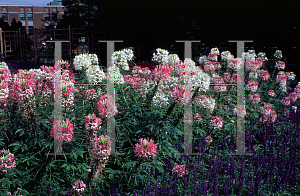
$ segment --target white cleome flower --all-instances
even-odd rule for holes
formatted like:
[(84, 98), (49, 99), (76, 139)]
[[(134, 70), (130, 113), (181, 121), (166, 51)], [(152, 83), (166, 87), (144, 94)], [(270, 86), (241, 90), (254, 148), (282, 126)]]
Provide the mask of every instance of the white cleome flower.
[(108, 79), (113, 79), (113, 81), (117, 84), (124, 84), (124, 78), (122, 74), (120, 72), (119, 68), (116, 66), (110, 66), (112, 67), (108, 68), (108, 72), (107, 73)]
[(258, 57), (262, 59), (264, 61), (268, 61), (268, 58), (267, 58), (265, 53), (264, 52), (260, 52), (258, 55)]
[(76, 55), (73, 62), (75, 69), (76, 70), (82, 70), (82, 68), (83, 68), (87, 69), (92, 63), (92, 62), (88, 54), (79, 54), (81, 55)]
[(201, 64), (201, 65), (208, 61), (209, 61), (207, 56), (205, 55), (204, 55), (200, 57), (199, 60), (199, 64)]
[(163, 105), (165, 106), (169, 104), (167, 95), (166, 95), (162, 92), (157, 91), (154, 97), (153, 98), (153, 103), (155, 106), (162, 107)]
[(153, 55), (152, 61), (154, 61), (160, 64), (164, 64), (168, 63), (168, 59), (169, 53), (168, 51), (160, 48), (157, 48), (156, 51), (156, 55), (154, 52)]
[(133, 51), (130, 49), (122, 49), (124, 50), (114, 52), (113, 56), (112, 54), (112, 59), (115, 65), (118, 65), (116, 66), (120, 67), (125, 70), (129, 70), (128, 62), (132, 60), (133, 60), (134, 56)]
[(89, 83), (98, 83), (102, 81), (102, 80), (106, 78), (105, 74), (102, 69), (100, 69), (98, 65), (93, 65), (86, 71), (86, 75), (88, 79)]
[(221, 54), (221, 60), (224, 61), (230, 60), (234, 58), (234, 56), (228, 51), (223, 51)]
[(211, 51), (212, 54), (216, 54), (219, 55), (219, 50), (216, 46), (216, 48), (212, 48)]
[(173, 64), (174, 65), (178, 63), (179, 63), (180, 60), (177, 54), (170, 54), (168, 57), (168, 62), (171, 66)]
[(89, 58), (90, 58), (92, 66), (93, 65), (98, 65), (98, 58), (96, 54), (89, 54)]
[[(187, 58), (184, 60), (184, 64), (190, 66), (192, 68), (194, 68), (195, 67), (195, 63), (191, 58)], [(192, 70), (194, 69), (190, 69)]]

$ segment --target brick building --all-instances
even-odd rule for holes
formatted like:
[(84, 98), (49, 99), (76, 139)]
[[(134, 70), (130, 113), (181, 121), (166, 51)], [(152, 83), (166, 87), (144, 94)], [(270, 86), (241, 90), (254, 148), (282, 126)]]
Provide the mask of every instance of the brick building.
[(60, 5), (8, 5), (0, 4), (0, 19), (2, 16), (4, 20), (11, 24), (13, 18), (15, 18), (18, 23), (19, 20), (26, 29), (26, 32), (30, 34), (32, 33), (33, 28), (39, 29), (44, 28), (51, 25), (56, 26), (56, 21), (61, 19), (64, 13), (64, 6)]

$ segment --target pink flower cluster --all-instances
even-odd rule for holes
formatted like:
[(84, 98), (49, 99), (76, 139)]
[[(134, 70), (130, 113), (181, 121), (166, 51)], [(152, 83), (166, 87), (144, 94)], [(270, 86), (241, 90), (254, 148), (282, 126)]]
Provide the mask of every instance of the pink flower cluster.
[(291, 92), (289, 96), (292, 103), (296, 102), (296, 101), (298, 98), (298, 94), (295, 92)]
[(283, 97), (283, 99), (281, 101), (282, 104), (286, 106), (289, 106), (291, 102), (291, 98), (289, 97)]
[(54, 137), (54, 129), (59, 130), (59, 133), (55, 136), (57, 136), (57, 139), (59, 139), (63, 141), (71, 141), (73, 137), (73, 131), (74, 127), (68, 119), (64, 120), (63, 119), (61, 123), (60, 120), (56, 120), (56, 122), (53, 126), (50, 133), (51, 137)]
[(258, 68), (259, 69), (262, 65), (262, 60), (257, 58), (256, 57), (255, 61), (246, 61), (245, 64), (246, 71), (256, 72)]
[(226, 83), (222, 82), (224, 83), (215, 83), (214, 90), (216, 92), (223, 92), (227, 91), (226, 87)]
[(277, 61), (279, 62), (276, 62), (275, 68), (277, 68), (279, 70), (284, 70), (285, 68), (285, 62), (281, 61)]
[(277, 74), (276, 82), (282, 84), (286, 84), (287, 78), (287, 76), (283, 74), (281, 75), (280, 73), (278, 76)]
[(200, 116), (197, 112), (195, 115), (196, 119), (195, 117), (196, 121), (198, 121), (198, 122), (202, 120), (201, 115)]
[(188, 94), (184, 92), (186, 92), (185, 85), (180, 85), (182, 84), (178, 85), (180, 86), (176, 85), (172, 92), (170, 92), (170, 97), (171, 97), (177, 101), (175, 101), (176, 103), (179, 102), (183, 104), (181, 105), (185, 105), (186, 103), (186, 98), (188, 102), (191, 99), (192, 95), (192, 89), (190, 94), (191, 95), (187, 97)]
[(215, 73), (216, 68), (215, 65), (217, 63), (209, 61), (207, 62), (205, 62), (204, 65), (204, 71), (207, 73), (211, 73), (211, 74)]
[(79, 181), (79, 183), (77, 179), (74, 183), (74, 185), (72, 187), (74, 192), (81, 193), (85, 192), (84, 191), (85, 186), (86, 188), (86, 183), (85, 185), (83, 181)]
[[(16, 163), (14, 159), (14, 154), (11, 154), (8, 148), (8, 150), (2, 149), (4, 150), (0, 150), (0, 169), (3, 168), (3, 169), (2, 172), (6, 172), (7, 174), (7, 169), (11, 169), (15, 167), (16, 167)], [(6, 167), (4, 168), (2, 167)]]
[(152, 72), (152, 80), (157, 81), (162, 81), (160, 82), (168, 81), (171, 74), (171, 70), (172, 72), (174, 68), (174, 65), (169, 66), (161, 65), (156, 65), (156, 67)]
[(253, 92), (256, 92), (258, 88), (258, 82), (255, 80), (251, 79), (246, 86), (246, 90)]
[(98, 108), (99, 116), (101, 117), (105, 117), (110, 118), (117, 114), (118, 112), (116, 104), (113, 99), (113, 97), (109, 96), (109, 98), (106, 94), (102, 96), (101, 96), (99, 101), (98, 104)]
[(172, 174), (174, 175), (176, 174), (179, 176), (177, 177), (182, 177), (188, 173), (188, 171), (186, 169), (186, 164), (180, 165), (179, 166), (176, 162), (175, 165), (172, 170)]
[(276, 111), (272, 109), (272, 105), (269, 103), (264, 103), (264, 107), (262, 107), (260, 108), (260, 112), (262, 116), (260, 117), (259, 122), (268, 123), (274, 123), (276, 120), (277, 119), (277, 115)]
[(263, 81), (265, 81), (269, 79), (270, 77), (269, 72), (264, 70), (261, 70), (259, 76)]
[(208, 59), (213, 61), (217, 61), (218, 59), (217, 53), (209, 53), (208, 58)]
[(298, 84), (294, 90), (295, 94), (296, 92), (298, 96), (298, 99), (300, 99), (300, 84), (298, 82)]
[(99, 172), (102, 172), (102, 169), (105, 168), (105, 165), (109, 158), (110, 153), (111, 149), (111, 144), (110, 137), (106, 135), (102, 135), (99, 137), (94, 137), (94, 142), (92, 146), (91, 156), (92, 158), (90, 163), (94, 168), (94, 178), (96, 179), (98, 176)]
[(237, 115), (237, 117), (244, 118), (246, 115), (246, 110), (245, 105), (236, 105), (238, 106), (234, 106), (234, 108), (233, 115)]
[(138, 143), (135, 144), (135, 153), (138, 155), (136, 156), (148, 158), (151, 157), (155, 157), (157, 152), (157, 147), (152, 139), (149, 142), (149, 137), (147, 140), (142, 138), (140, 138)]
[(208, 136), (205, 138), (207, 143), (208, 143), (208, 146), (212, 141), (212, 137), (210, 136)]
[(211, 120), (210, 124), (215, 128), (213, 129), (217, 129), (221, 130), (223, 125), (223, 119), (219, 116), (220, 117), (214, 116), (213, 117), (214, 120)]
[(236, 71), (241, 68), (241, 61), (240, 61), (237, 59), (233, 59), (229, 60), (228, 64), (228, 68), (233, 70)]
[(95, 89), (88, 89), (85, 91), (86, 97), (85, 103), (90, 100), (93, 100), (98, 98), (98, 94), (97, 94)]
[(89, 132), (93, 131), (94, 136), (96, 136), (97, 132), (101, 126), (99, 126), (103, 123), (102, 122), (100, 118), (97, 118), (95, 114), (90, 114), (87, 116), (85, 116), (85, 130)]
[(258, 104), (260, 101), (260, 95), (258, 94), (253, 94), (255, 95), (251, 95), (249, 98), (249, 101), (253, 104)]
[(276, 96), (275, 95), (275, 94), (274, 90), (269, 90), (268, 95), (272, 97)]
[[(17, 188), (17, 192), (16, 192), (12, 194), (11, 192), (7, 192), (7, 195), (18, 195), (16, 194), (20, 192), (19, 191), (23, 190), (22, 189), (18, 187)], [(22, 196), (21, 194), (20, 196)]]

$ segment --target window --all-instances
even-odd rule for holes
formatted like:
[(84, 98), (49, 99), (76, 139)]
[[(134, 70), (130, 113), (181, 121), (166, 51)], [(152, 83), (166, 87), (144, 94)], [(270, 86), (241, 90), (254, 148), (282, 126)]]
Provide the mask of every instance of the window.
[(28, 20), (33, 20), (33, 18), (32, 13), (27, 13)]
[(8, 20), (7, 17), (7, 13), (3, 13), (2, 11), (2, 17), (4, 21)]
[(50, 10), (46, 9), (44, 10), (47, 12)]
[(30, 7), (28, 10), (29, 11), (31, 11)]
[(6, 11), (6, 8), (3, 8), (3, 11)]
[(28, 26), (29, 35), (32, 35), (33, 30), (33, 26)]
[(56, 12), (56, 9), (53, 9), (53, 12)]
[(22, 9), (21, 7), (20, 11), (24, 11), (23, 7)]
[(57, 13), (52, 13), (52, 19), (55, 20), (57, 19)]
[(45, 13), (45, 20), (50, 20), (50, 14), (49, 13)]
[(23, 21), (21, 20), (25, 21), (25, 13), (20, 13), (20, 21)]

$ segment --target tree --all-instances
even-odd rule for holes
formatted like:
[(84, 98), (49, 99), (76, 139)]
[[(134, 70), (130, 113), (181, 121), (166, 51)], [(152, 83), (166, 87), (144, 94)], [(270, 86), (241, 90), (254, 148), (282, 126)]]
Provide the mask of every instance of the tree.
[(8, 31), (10, 28), (8, 22), (5, 22), (2, 16), (0, 19), (0, 28), (2, 28), (2, 31)]
[(22, 30), (22, 24), (19, 20), (18, 22), (19, 23), (17, 23), (15, 18), (13, 18), (11, 23), (10, 30), (13, 31), (18, 31), (20, 27)]

